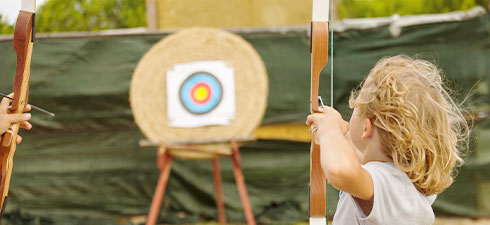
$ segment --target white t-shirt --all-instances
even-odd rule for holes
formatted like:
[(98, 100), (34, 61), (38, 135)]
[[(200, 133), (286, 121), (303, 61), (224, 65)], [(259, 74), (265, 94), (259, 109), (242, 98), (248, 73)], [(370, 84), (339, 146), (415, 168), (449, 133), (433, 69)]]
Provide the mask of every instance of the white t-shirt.
[(419, 192), (405, 173), (397, 169), (394, 163), (390, 162), (370, 162), (362, 166), (371, 174), (374, 187), (374, 201), (372, 209), (368, 216), (365, 215), (351, 194), (340, 192), (340, 196), (336, 212), (333, 219), (333, 225), (429, 225), (434, 223), (434, 214), (431, 206), (437, 195), (426, 196)]

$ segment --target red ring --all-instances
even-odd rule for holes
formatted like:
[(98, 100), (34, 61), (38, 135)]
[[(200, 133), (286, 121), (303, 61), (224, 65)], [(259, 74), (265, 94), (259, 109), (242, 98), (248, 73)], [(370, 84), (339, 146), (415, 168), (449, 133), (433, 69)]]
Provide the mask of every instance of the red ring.
[[(210, 86), (206, 83), (202, 82), (199, 82), (194, 85), (191, 90), (191, 99), (197, 104), (202, 105), (206, 103), (211, 97), (212, 94)], [(203, 87), (207, 90), (208, 94), (204, 100), (201, 100), (195, 99), (194, 94), (197, 88), (200, 88), (198, 87)]]

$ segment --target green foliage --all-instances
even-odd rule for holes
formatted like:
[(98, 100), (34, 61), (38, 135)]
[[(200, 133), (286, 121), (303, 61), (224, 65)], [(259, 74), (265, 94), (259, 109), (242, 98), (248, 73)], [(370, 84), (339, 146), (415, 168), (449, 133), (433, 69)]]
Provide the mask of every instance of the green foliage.
[(76, 31), (91, 31), (109, 29), (137, 27), (142, 27), (146, 26), (145, 6), (145, 1), (139, 0), (50, 0), (40, 7), (36, 17), (36, 28), (37, 32), (53, 32)]
[[(145, 1), (141, 0), (50, 0), (40, 7), (36, 17), (36, 32), (91, 31), (109, 29), (137, 27), (142, 27), (146, 26), (145, 6)], [(337, 0), (338, 8), (338, 18), (354, 18), (390, 16), (396, 13), (400, 15), (436, 13), (441, 13), (458, 10), (466, 10), (474, 7), (480, 5), (486, 8), (489, 0)], [(13, 26), (8, 24), (0, 15), (0, 34), (13, 33)]]
[(8, 34), (13, 33), (13, 26), (9, 25), (8, 22), (6, 22), (3, 18), (1, 14), (0, 16), (0, 34)]
[(475, 7), (476, 5), (480, 5), (486, 8), (489, 0), (337, 0), (338, 8), (338, 18), (352, 18), (375, 17), (383, 17), (390, 16), (396, 13), (400, 15), (420, 14), (441, 13), (460, 10), (466, 10)]

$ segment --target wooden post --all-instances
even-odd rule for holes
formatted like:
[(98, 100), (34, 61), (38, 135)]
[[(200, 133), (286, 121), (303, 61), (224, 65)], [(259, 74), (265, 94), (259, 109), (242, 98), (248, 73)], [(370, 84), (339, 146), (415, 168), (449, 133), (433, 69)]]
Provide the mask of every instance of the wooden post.
[(155, 225), (157, 220), (161, 205), (167, 184), (169, 179), (170, 171), (171, 171), (172, 157), (166, 151), (166, 147), (163, 143), (158, 150), (157, 157), (157, 164), (160, 171), (160, 175), (159, 178), (152, 201), (146, 225)]
[(232, 156), (231, 155), (233, 166), (233, 170), (237, 186), (239, 193), (243, 206), (246, 219), (248, 225), (254, 225), (256, 224), (255, 220), (249, 201), (248, 193), (247, 192), (241, 166), (241, 158), (239, 152), (239, 148), (237, 142), (233, 139), (231, 140), (232, 146), (232, 151), (233, 149)]
[(216, 203), (218, 211), (218, 219), (220, 224), (226, 224), (226, 217), (222, 194), (222, 184), (219, 166), (219, 157), (217, 157), (212, 159), (213, 167), (213, 176), (215, 185), (215, 189)]
[(151, 30), (156, 30), (157, 28), (156, 2), (155, 1), (157, 0), (145, 0), (146, 4), (146, 14), (147, 24), (147, 28)]

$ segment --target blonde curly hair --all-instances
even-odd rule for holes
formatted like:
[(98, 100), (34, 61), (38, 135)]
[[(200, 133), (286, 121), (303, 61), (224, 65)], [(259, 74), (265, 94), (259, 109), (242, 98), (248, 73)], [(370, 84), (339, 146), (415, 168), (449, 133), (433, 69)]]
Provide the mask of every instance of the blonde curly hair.
[(379, 132), (381, 144), (385, 147), (384, 151), (401, 171), (405, 172), (420, 192), (426, 195), (438, 194), (451, 185), (455, 175), (455, 166), (463, 163), (460, 150), (461, 143), (468, 145), (469, 127), (461, 111), (444, 86), (440, 70), (433, 64), (425, 60), (413, 59), (407, 56), (400, 55), (381, 59), (361, 84), (360, 89), (352, 92), (349, 104), (351, 108), (358, 107), (361, 116), (372, 119)]

